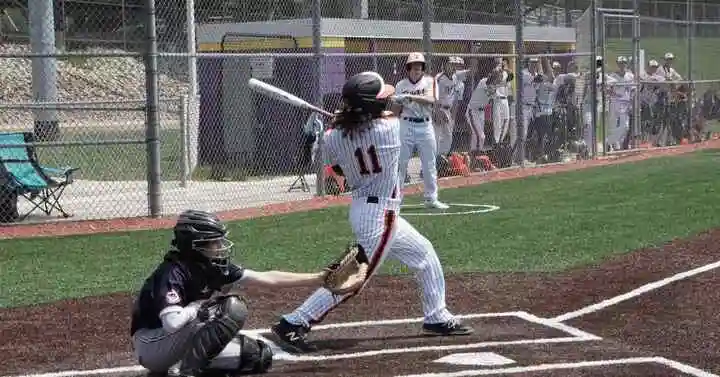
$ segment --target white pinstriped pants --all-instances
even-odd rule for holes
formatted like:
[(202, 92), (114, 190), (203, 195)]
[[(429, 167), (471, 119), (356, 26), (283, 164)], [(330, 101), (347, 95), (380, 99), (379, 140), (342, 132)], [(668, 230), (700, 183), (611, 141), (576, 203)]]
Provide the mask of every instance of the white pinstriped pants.
[[(407, 266), (415, 272), (415, 279), (421, 289), (422, 306), (426, 323), (444, 323), (453, 317), (446, 307), (444, 274), (440, 262), (433, 245), (410, 224), (406, 220), (399, 216), (397, 211), (388, 208), (399, 208), (399, 199), (380, 200), (379, 204), (367, 203), (367, 198), (353, 198), (349, 216), (352, 228), (358, 243), (364, 247), (370, 261), (368, 277), (365, 284), (369, 281), (372, 275), (376, 273), (385, 258), (395, 259)], [(288, 322), (297, 325), (311, 326), (322, 321), (327, 313), (357, 293), (343, 296), (335, 296), (323, 287), (313, 293), (302, 305), (284, 317)]]

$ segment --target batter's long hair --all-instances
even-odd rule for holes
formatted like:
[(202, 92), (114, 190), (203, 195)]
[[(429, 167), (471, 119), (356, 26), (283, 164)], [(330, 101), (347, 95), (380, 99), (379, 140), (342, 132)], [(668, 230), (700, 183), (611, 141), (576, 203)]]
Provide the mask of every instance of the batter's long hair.
[(383, 102), (379, 102), (372, 104), (367, 104), (362, 107), (354, 107), (350, 106), (344, 102), (342, 107), (335, 111), (335, 116), (331, 124), (333, 128), (341, 130), (344, 137), (348, 137), (352, 138), (371, 128), (373, 124), (373, 120), (383, 116), (383, 112), (386, 108), (387, 104)]

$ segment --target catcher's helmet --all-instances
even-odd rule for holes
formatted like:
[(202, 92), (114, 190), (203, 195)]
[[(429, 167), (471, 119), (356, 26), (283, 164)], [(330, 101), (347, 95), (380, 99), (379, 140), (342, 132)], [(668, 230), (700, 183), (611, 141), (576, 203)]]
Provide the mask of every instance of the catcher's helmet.
[(217, 268), (222, 272), (227, 274), (229, 261), (228, 259), (232, 251), (233, 243), (226, 238), (228, 231), (225, 225), (215, 214), (203, 211), (195, 210), (186, 210), (180, 214), (173, 229), (174, 237), (172, 244), (177, 247), (181, 254), (188, 256), (190, 259), (198, 261), (204, 264), (209, 264)]
[(414, 52), (409, 54), (405, 65), (407, 70), (408, 69), (409, 69), (412, 64), (415, 63), (421, 63), (424, 71), (426, 67), (426, 62), (425, 58), (423, 54), (419, 52)]
[(344, 85), (342, 91), (342, 97), (345, 104), (352, 112), (361, 113), (371, 113), (378, 112), (385, 110), (390, 96), (394, 94), (395, 90), (393, 86), (386, 84), (381, 76), (377, 72), (367, 71), (352, 76)]

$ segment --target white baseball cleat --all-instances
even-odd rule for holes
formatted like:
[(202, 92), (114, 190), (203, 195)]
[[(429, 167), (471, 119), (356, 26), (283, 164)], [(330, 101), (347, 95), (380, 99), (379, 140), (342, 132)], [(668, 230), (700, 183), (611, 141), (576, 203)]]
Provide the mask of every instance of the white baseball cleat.
[(446, 204), (436, 199), (437, 200), (426, 200), (424, 204), (426, 208), (441, 209), (448, 209), (449, 205)]

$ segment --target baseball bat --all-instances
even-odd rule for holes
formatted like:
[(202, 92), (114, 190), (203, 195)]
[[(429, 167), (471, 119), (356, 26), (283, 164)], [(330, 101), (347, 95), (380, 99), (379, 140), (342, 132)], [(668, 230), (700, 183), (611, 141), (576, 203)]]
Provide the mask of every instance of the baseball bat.
[(331, 117), (335, 115), (314, 105), (300, 98), (277, 87), (256, 79), (252, 78), (247, 82), (251, 89), (267, 96), (288, 104), (320, 113), (326, 116)]

